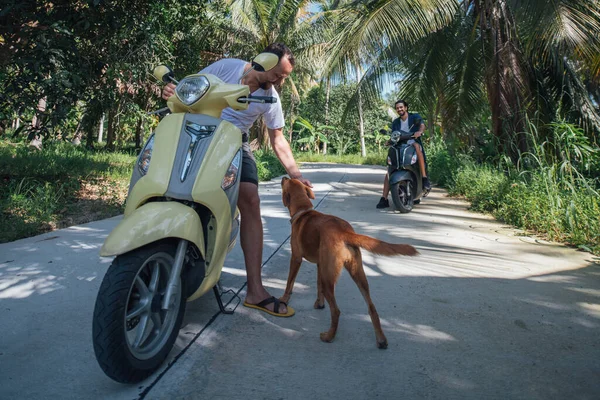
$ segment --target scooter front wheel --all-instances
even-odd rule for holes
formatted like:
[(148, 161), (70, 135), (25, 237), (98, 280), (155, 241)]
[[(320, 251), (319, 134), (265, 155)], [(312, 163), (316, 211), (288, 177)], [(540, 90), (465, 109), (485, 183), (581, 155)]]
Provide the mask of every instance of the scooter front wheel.
[(413, 208), (414, 203), (413, 192), (413, 188), (411, 182), (405, 180), (392, 184), (390, 188), (393, 202), (397, 210), (403, 213), (409, 213)]
[(133, 383), (141, 381), (157, 370), (169, 353), (178, 334), (185, 310), (185, 298), (180, 280), (179, 290), (173, 295), (171, 304), (167, 310), (161, 310), (162, 301), (173, 266), (176, 245), (168, 243), (156, 244), (156, 243), (116, 257), (105, 275), (96, 300), (93, 321), (93, 341), (96, 357), (105, 374), (119, 383)]

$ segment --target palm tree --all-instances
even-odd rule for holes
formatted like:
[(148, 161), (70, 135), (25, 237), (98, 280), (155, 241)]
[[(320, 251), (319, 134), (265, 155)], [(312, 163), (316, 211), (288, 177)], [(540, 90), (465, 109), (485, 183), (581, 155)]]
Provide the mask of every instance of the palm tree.
[[(456, 129), (479, 117), (482, 104), (488, 103), (492, 118), (492, 131), (499, 144), (499, 151), (508, 153), (515, 157), (529, 147), (525, 138), (525, 114), (536, 112), (541, 123), (551, 122), (558, 115), (580, 123), (590, 135), (600, 126), (597, 107), (600, 57), (600, 4), (586, 0), (558, 0), (551, 2), (539, 0), (505, 0), (421, 1), (390, 0), (386, 1), (358, 1), (341, 5), (345, 12), (338, 15), (338, 33), (330, 51), (328, 70), (347, 76), (351, 66), (362, 65), (366, 72), (361, 76), (358, 88), (367, 98), (379, 95), (390, 73), (402, 73), (401, 93), (426, 107), (434, 120), (439, 116), (447, 128)], [(356, 103), (358, 95), (351, 100)]]
[[(308, 0), (225, 0), (229, 7), (230, 16), (221, 27), (222, 31), (229, 37), (231, 54), (246, 59), (251, 58), (271, 43), (284, 42), (293, 52), (297, 61), (293, 75), (285, 81), (290, 86), (291, 106), (289, 111), (293, 111), (293, 105), (299, 101), (300, 96), (297, 82), (310, 84), (312, 76), (316, 75), (318, 64), (325, 42), (323, 33), (328, 27), (314, 17), (308, 8), (312, 3)], [(264, 126), (257, 131), (257, 139), (261, 147), (268, 145), (268, 137)]]
[[(454, 10), (457, 6), (455, 0), (425, 0), (417, 1), (395, 0), (383, 1), (339, 1), (337, 7), (327, 9), (322, 12), (324, 20), (328, 20), (332, 35), (325, 63), (325, 74), (344, 80), (355, 79), (359, 82), (355, 93), (349, 100), (346, 113), (356, 108), (361, 121), (363, 101), (370, 101), (379, 96), (387, 79), (386, 72), (390, 72), (385, 66), (388, 56), (385, 50), (391, 46), (399, 46), (407, 42), (411, 43), (430, 32), (443, 27), (451, 20)], [(361, 154), (366, 157), (364, 141), (364, 130), (361, 125)]]

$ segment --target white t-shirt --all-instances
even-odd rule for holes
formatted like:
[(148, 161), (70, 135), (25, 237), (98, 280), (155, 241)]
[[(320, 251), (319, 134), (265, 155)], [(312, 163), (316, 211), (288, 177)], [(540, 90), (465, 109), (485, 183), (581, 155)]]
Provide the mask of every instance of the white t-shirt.
[[(401, 129), (402, 131), (409, 132), (408, 117), (404, 120), (401, 119)], [(407, 142), (407, 144), (412, 144), (416, 141), (413, 139), (409, 139)]]
[[(285, 123), (281, 103), (277, 91), (272, 87), (266, 90), (260, 88), (251, 94), (261, 96), (271, 96), (277, 98), (277, 102), (272, 104), (250, 103), (247, 110), (236, 111), (231, 108), (226, 108), (222, 111), (221, 118), (233, 124), (237, 127), (244, 133), (248, 133), (251, 127), (258, 118), (263, 114), (267, 128), (272, 129), (278, 129), (284, 127)], [(238, 84), (247, 62), (239, 59), (223, 59), (211, 64), (199, 72), (215, 75), (226, 83), (234, 84)]]

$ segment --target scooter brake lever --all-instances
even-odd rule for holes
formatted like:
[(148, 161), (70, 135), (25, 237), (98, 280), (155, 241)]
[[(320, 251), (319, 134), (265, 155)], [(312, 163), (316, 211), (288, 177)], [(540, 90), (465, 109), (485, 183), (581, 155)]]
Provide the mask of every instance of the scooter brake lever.
[(162, 116), (166, 115), (170, 113), (170, 109), (167, 107), (166, 107), (150, 112), (148, 112), (147, 115), (157, 115)]

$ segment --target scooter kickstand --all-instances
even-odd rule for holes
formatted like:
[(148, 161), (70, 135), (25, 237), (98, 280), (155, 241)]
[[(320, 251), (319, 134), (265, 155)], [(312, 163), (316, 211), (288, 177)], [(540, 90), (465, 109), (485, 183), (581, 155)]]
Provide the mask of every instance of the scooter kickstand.
[[(241, 301), (240, 297), (232, 290), (230, 289), (226, 291), (222, 291), (222, 288), (219, 281), (213, 288), (213, 291), (215, 295), (218, 304), (221, 312), (225, 314), (233, 314), (235, 310)], [(227, 310), (224, 305), (222, 299), (222, 295), (226, 293), (232, 293), (233, 297), (229, 300), (228, 304), (235, 298), (239, 299), (237, 303), (231, 310)]]

